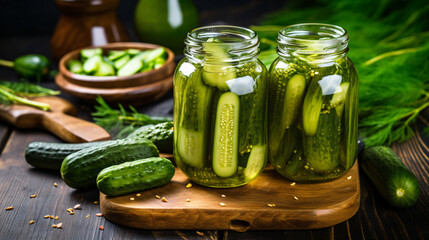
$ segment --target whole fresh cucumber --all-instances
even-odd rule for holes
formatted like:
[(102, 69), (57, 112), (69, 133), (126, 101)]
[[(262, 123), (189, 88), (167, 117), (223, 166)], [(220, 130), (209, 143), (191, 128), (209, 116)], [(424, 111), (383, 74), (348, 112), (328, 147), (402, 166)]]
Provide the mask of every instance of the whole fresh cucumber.
[(167, 153), (173, 153), (173, 137), (174, 139), (173, 132), (173, 122), (167, 122), (163, 123), (148, 127), (144, 126), (137, 129), (127, 137), (139, 137), (148, 139), (154, 143), (157, 147), (160, 152)]
[(96, 146), (100, 144), (104, 143), (104, 140), (99, 142), (81, 143), (60, 143), (38, 142), (33, 142), (28, 145), (25, 152), (25, 158), (28, 163), (33, 166), (37, 168), (55, 170), (60, 170), (64, 158), (73, 153), (81, 150), (85, 148)]
[(162, 186), (170, 182), (175, 172), (175, 168), (169, 159), (157, 157), (150, 158), (147, 158), (108, 167), (104, 169), (98, 174), (96, 182), (99, 191), (109, 196), (117, 196)]
[(400, 208), (406, 208), (415, 204), (419, 198), (420, 192), (420, 188), (419, 183), (415, 175), (411, 172), (407, 168), (397, 156), (391, 148), (384, 146), (373, 146), (375, 147), (366, 148), (360, 153), (359, 162), (363, 170), (369, 177), (385, 200), (392, 206)]
[(93, 147), (83, 149), (67, 156), (64, 160), (61, 167), (61, 175), (67, 185), (73, 188), (82, 188), (92, 186), (96, 184), (96, 179), (98, 174), (102, 169), (125, 162), (133, 161), (139, 159), (159, 156), (158, 148), (149, 140), (142, 138), (127, 138), (116, 140), (108, 141)]
[(49, 73), (50, 62), (45, 56), (37, 54), (29, 54), (16, 58), (14, 61), (14, 69), (21, 75), (25, 77), (39, 79)]
[(14, 68), (17, 73), (27, 78), (40, 80), (41, 78), (49, 73), (50, 62), (45, 56), (37, 54), (28, 54), (17, 58), (13, 61), (4, 60), (0, 59), (0, 66), (11, 67), (9, 68)]

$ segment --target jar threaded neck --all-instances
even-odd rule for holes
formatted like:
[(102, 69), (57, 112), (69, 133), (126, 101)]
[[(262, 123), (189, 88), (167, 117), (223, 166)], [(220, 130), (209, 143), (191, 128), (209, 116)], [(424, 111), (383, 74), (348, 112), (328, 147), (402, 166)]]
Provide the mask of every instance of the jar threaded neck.
[(252, 60), (258, 57), (260, 51), (259, 48), (259, 40), (256, 32), (247, 28), (225, 25), (218, 25), (214, 26), (209, 26), (197, 28), (188, 33), (185, 41), (185, 45), (184, 53), (187, 58), (195, 62), (204, 62), (209, 53), (205, 52), (202, 45), (212, 38), (220, 40), (219, 45), (228, 50), (228, 59), (222, 59), (222, 61), (234, 64), (235, 63)]
[(348, 42), (349, 38), (347, 32), (344, 28), (335, 25), (315, 23), (306, 23), (302, 24), (298, 24), (287, 26), (279, 31), (277, 41), (278, 43), (277, 52), (281, 57), (288, 58), (295, 58), (307, 62), (315, 64), (329, 62), (333, 61), (346, 55), (348, 51)]

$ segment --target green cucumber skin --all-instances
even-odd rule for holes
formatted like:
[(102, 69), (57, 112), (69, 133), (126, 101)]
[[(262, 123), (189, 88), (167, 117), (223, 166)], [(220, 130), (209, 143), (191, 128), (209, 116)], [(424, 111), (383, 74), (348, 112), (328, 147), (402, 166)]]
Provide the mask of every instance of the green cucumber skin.
[(93, 147), (83, 149), (67, 156), (64, 160), (61, 167), (61, 175), (66, 184), (71, 187), (78, 189), (92, 186), (96, 184), (96, 178), (99, 172), (103, 169), (110, 166), (139, 159), (159, 156), (158, 148), (149, 140), (141, 138), (125, 138), (127, 139), (112, 140)]
[[(359, 157), (359, 163), (364, 171), (374, 184), (381, 195), (390, 205), (399, 208), (406, 208), (412, 206), (417, 202), (421, 192), (420, 189), (419, 183), (416, 177), (401, 161), (391, 148), (384, 146), (373, 146), (375, 147), (366, 148), (362, 151)], [(399, 198), (396, 194), (398, 188), (403, 188), (405, 191), (405, 195)]]
[(21, 75), (25, 77), (39, 79), (45, 75), (49, 74), (50, 62), (45, 56), (37, 54), (28, 54), (23, 56), (19, 57), (14, 60), (14, 69)]
[(64, 158), (73, 153), (81, 150), (85, 148), (92, 147), (99, 145), (106, 141), (99, 141), (101, 142), (77, 143), (59, 143), (37, 142), (33, 142), (28, 145), (25, 152), (25, 158), (28, 163), (33, 166), (37, 168), (44, 169), (55, 170), (59, 171)]
[[(346, 100), (344, 104), (343, 116), (344, 122), (344, 129), (342, 137), (342, 147), (340, 148), (344, 153), (340, 154), (347, 157), (342, 159), (342, 163), (346, 169), (350, 169), (355, 162), (357, 156), (358, 142), (357, 143), (358, 135), (358, 120), (359, 98), (359, 85), (358, 78), (357, 74), (353, 74), (351, 72), (347, 73), (350, 80), (349, 90), (348, 92), (349, 96)], [(356, 72), (356, 70), (352, 62), (348, 59), (347, 63), (351, 65), (352, 69)]]
[(303, 139), (303, 143), (304, 155), (306, 160), (309, 165), (309, 168), (313, 168), (315, 172), (325, 172), (330, 171), (336, 168), (340, 162), (339, 158), (340, 144), (340, 134), (339, 125), (340, 125), (336, 110), (332, 110), (328, 113), (324, 114), (320, 114), (320, 119), (319, 117), (317, 131), (315, 135), (311, 136), (304, 135)]
[(170, 182), (175, 172), (175, 167), (168, 159), (157, 157), (150, 157), (152, 158), (141, 159), (134, 161), (111, 166), (104, 169), (98, 174), (96, 182), (100, 192), (109, 196), (117, 196), (162, 186)]
[(133, 137), (138, 137), (145, 138), (153, 142), (157, 147), (160, 152), (167, 153), (173, 153), (173, 126), (174, 126), (173, 122), (164, 122), (166, 123), (162, 123), (149, 127), (143, 127), (140, 131), (140, 128), (136, 130), (128, 136), (128, 138)]
[(317, 130), (318, 123), (324, 100), (324, 96), (322, 94), (322, 90), (318, 83), (320, 79), (319, 77), (313, 77), (310, 83), (307, 91), (305, 95), (302, 107), (302, 115), (303, 127), (305, 134), (310, 136), (316, 134)]
[[(175, 115), (175, 139), (176, 148), (175, 155), (178, 155), (178, 165), (182, 161), (185, 163), (197, 168), (202, 168), (205, 164), (208, 146), (208, 139), (210, 124), (210, 107), (212, 103), (212, 99), (213, 89), (204, 84), (202, 78), (202, 69), (186, 61), (182, 61), (176, 71), (174, 79), (175, 79)], [(182, 72), (182, 68), (190, 68), (194, 68), (193, 72), (186, 77)], [(176, 118), (180, 115), (180, 119)], [(188, 145), (184, 143), (189, 143)]]
[(268, 132), (265, 130), (268, 129), (268, 82), (264, 79), (267, 79), (267, 72), (264, 67), (259, 71), (252, 71), (252, 69), (256, 69), (258, 64), (263, 64), (260, 62), (251, 64), (237, 73), (237, 77), (250, 76), (254, 78), (256, 82), (254, 89), (254, 92), (239, 96), (240, 100), (240, 111), (239, 134), (239, 148), (240, 154), (243, 153), (252, 146), (260, 144), (262, 145), (267, 143), (268, 137)]

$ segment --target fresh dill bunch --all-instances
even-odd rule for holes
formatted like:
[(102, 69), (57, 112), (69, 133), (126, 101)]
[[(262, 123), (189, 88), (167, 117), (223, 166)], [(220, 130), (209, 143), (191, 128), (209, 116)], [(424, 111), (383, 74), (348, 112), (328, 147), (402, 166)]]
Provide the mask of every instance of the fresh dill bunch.
[(41, 109), (45, 111), (51, 110), (50, 109), (50, 105), (48, 104), (30, 100), (26, 98), (22, 97), (19, 96), (13, 93), (14, 92), (2, 86), (0, 86), (0, 104), (2, 105), (17, 104), (21, 104), (30, 106)]
[(50, 108), (49, 104), (33, 101), (26, 98), (29, 97), (37, 97), (44, 96), (57, 95), (61, 92), (46, 88), (45, 88), (35, 84), (30, 83), (24, 80), (20, 82), (0, 81), (0, 104), (5, 105), (13, 104), (13, 103), (26, 105), (34, 107), (39, 108), (45, 111), (49, 110)]
[(42, 86), (30, 83), (24, 80), (19, 81), (21, 82), (11, 81), (0, 81), (0, 86), (4, 89), (8, 89), (8, 92), (10, 92), (16, 95), (24, 97), (37, 97), (46, 96), (59, 95), (61, 91), (58, 91), (47, 88), (42, 87)]
[(95, 111), (92, 115), (94, 120), (96, 124), (102, 127), (111, 134), (112, 138), (123, 138), (127, 136), (137, 128), (145, 125), (163, 123), (163, 122), (172, 121), (172, 118), (166, 117), (151, 117), (145, 114), (138, 112), (132, 105), (128, 106), (129, 110), (128, 112), (121, 104), (117, 104), (119, 109), (114, 109), (108, 105), (102, 97), (98, 96), (96, 100), (99, 105), (95, 106)]
[[(272, 41), (276, 40), (278, 31), (281, 27), (302, 22), (314, 22), (327, 23), (341, 26), (347, 29), (350, 38), (348, 55), (356, 65), (359, 75), (359, 134), (364, 137), (366, 146), (390, 144), (396, 141), (404, 141), (410, 138), (414, 134), (410, 127), (416, 120), (420, 112), (429, 107), (429, 62), (427, 58), (429, 54), (429, 22), (427, 18), (429, 11), (429, 2), (422, 0), (411, 1), (391, 0), (385, 0), (377, 2), (370, 0), (319, 0), (314, 4), (303, 4), (297, 7), (288, 7), (283, 10), (267, 15), (261, 26), (252, 26), (259, 36)], [(261, 41), (262, 51), (260, 57), (264, 64), (269, 67), (271, 59), (275, 59), (277, 55), (268, 41)], [(424, 132), (429, 132), (428, 127)]]

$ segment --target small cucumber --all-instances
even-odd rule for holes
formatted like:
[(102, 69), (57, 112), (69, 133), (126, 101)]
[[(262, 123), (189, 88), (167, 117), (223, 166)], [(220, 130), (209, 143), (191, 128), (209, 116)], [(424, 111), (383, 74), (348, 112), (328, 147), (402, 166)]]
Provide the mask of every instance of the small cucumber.
[(24, 55), (17, 58), (13, 61), (13, 67), (17, 73), (18, 72), (21, 75), (25, 77), (39, 79), (49, 73), (50, 63), (50, 61), (45, 56), (37, 54), (26, 54), (28, 55)]
[(95, 185), (98, 173), (103, 169), (110, 166), (122, 163), (150, 157), (155, 157), (159, 156), (158, 150), (152, 142), (146, 139), (140, 138), (127, 138), (116, 140), (108, 141), (93, 147), (83, 149), (67, 156), (64, 160), (61, 167), (61, 176), (67, 185), (73, 188), (82, 188)]
[(166, 53), (166, 50), (162, 47), (151, 50), (147, 50), (145, 55), (141, 58), (144, 63), (152, 62), (153, 61), (157, 58), (163, 57)]
[(152, 126), (144, 126), (136, 130), (128, 136), (128, 138), (137, 137), (145, 138), (153, 142), (157, 147), (160, 152), (165, 153), (173, 153), (173, 122), (166, 122), (162, 123)]
[(120, 58), (114, 61), (114, 66), (116, 69), (120, 69), (121, 68), (130, 60), (130, 56), (129, 55), (125, 55)]
[(247, 165), (243, 172), (246, 179), (253, 179), (262, 171), (265, 166), (267, 157), (267, 149), (266, 145), (255, 145), (257, 146), (253, 146), (253, 147), (247, 162)]
[(150, 158), (147, 158), (108, 167), (104, 169), (98, 174), (96, 182), (100, 192), (109, 196), (117, 196), (131, 193), (162, 186), (170, 182), (175, 172), (175, 167), (168, 159), (157, 157)]
[(306, 135), (311, 136), (316, 134), (318, 125), (319, 117), (321, 113), (324, 98), (322, 92), (321, 88), (318, 82), (319, 78), (313, 78), (310, 83), (306, 94), (305, 95), (302, 108), (303, 126), (304, 131)]
[(238, 164), (238, 141), (239, 119), (239, 110), (240, 102), (237, 94), (230, 92), (226, 92), (220, 96), (217, 107), (214, 137), (213, 152), (213, 157), (212, 161), (213, 171), (220, 177), (230, 177), (236, 173)]
[(76, 74), (82, 73), (83, 69), (83, 67), (81, 61), (77, 60), (78, 59), (72, 59), (74, 60), (70, 60), (67, 65), (68, 65), (68, 69), (73, 73), (77, 73)]
[[(351, 168), (354, 163), (357, 156), (358, 144), (357, 140), (358, 138), (358, 117), (359, 101), (358, 80), (356, 74), (350, 77), (352, 84), (349, 88), (348, 95), (345, 101), (343, 113), (344, 127), (342, 143), (342, 148), (340, 149), (345, 152), (344, 156), (348, 156), (342, 160), (342, 163), (346, 169)], [(352, 77), (355, 78), (353, 81)]]
[[(295, 121), (298, 115), (301, 108), (303, 98), (306, 86), (306, 80), (304, 76), (300, 74), (295, 74), (287, 81), (286, 90), (284, 96), (283, 102), (283, 106), (280, 113), (280, 121), (278, 124), (278, 128), (272, 131), (272, 139), (282, 139), (282, 137)], [(279, 149), (280, 145), (280, 141), (272, 142), (272, 150), (275, 154)]]
[(144, 65), (142, 69), (141, 68), (140, 72), (145, 72), (149, 71), (153, 69), (155, 64), (152, 60), (151, 62), (144, 63)]
[[(195, 68), (192, 64), (185, 62), (176, 70), (175, 77), (175, 84), (184, 83), (186, 84), (175, 87), (175, 100), (175, 116), (181, 116), (176, 122), (177, 127), (174, 129), (177, 133), (177, 138), (175, 142), (180, 160), (189, 165), (196, 168), (202, 168), (206, 160), (208, 133), (210, 122), (210, 112), (209, 110), (211, 105), (213, 89), (204, 84), (201, 77), (201, 72), (200, 68)], [(186, 76), (186, 71), (190, 68), (194, 68), (194, 71), (190, 75)]]
[(301, 107), (303, 97), (306, 85), (306, 80), (304, 76), (300, 74), (296, 74), (288, 80), (286, 91), (283, 109), (283, 113), (284, 119), (282, 123), (281, 132), (285, 129), (288, 129), (294, 122), (297, 117), (299, 111)]
[(204, 130), (200, 131), (189, 130), (181, 126), (178, 131), (179, 131), (178, 136), (180, 143), (176, 143), (178, 146), (178, 153), (183, 161), (193, 167), (198, 168), (203, 168), (206, 155), (206, 149), (205, 145), (206, 141), (206, 137), (204, 133)]
[(359, 163), (364, 171), (370, 178), (383, 198), (391, 205), (398, 208), (406, 208), (412, 206), (417, 202), (420, 195), (420, 188), (419, 183), (416, 177), (401, 161), (391, 148), (384, 146), (375, 146), (373, 147), (365, 148), (361, 153), (359, 157)]
[(294, 152), (298, 146), (299, 141), (300, 142), (301, 138), (300, 134), (296, 133), (298, 132), (297, 128), (293, 127), (288, 129), (284, 132), (283, 138), (281, 140), (279, 145), (276, 146), (280, 146), (279, 148), (270, 150), (273, 155), (272, 160), (275, 164), (282, 166), (289, 160)]
[(231, 59), (228, 52), (230, 47), (226, 44), (219, 42), (219, 40), (210, 38), (207, 42), (203, 43), (203, 49), (207, 54), (203, 68), (203, 78), (205, 83), (210, 86), (216, 87), (223, 91), (230, 90), (225, 81), (237, 78), (236, 77), (236, 69), (231, 65), (226, 62)]
[(153, 60), (154, 64), (153, 68), (155, 69), (159, 68), (164, 65), (164, 64), (166, 60), (163, 58), (158, 57), (158, 59), (157, 57), (154, 61)]
[(340, 119), (342, 117), (342, 113), (344, 108), (344, 104), (347, 97), (347, 93), (349, 88), (350, 83), (346, 82), (344, 83), (343, 83), (338, 87), (340, 88), (339, 91), (334, 94), (330, 102), (331, 108), (335, 108)]
[(28, 163), (33, 166), (37, 168), (55, 170), (60, 170), (64, 158), (73, 153), (81, 150), (85, 148), (93, 147), (98, 145), (104, 143), (104, 140), (99, 142), (81, 143), (60, 143), (38, 142), (33, 142), (28, 145), (25, 152), (25, 158)]
[(340, 134), (340, 128), (339, 130), (340, 123), (336, 111), (333, 110), (328, 113), (320, 115), (320, 119), (318, 121), (319, 126), (317, 127), (317, 131), (315, 135), (309, 136), (305, 135), (303, 139), (303, 144), (305, 160), (309, 165), (310, 169), (314, 169), (315, 172), (324, 172), (334, 170), (338, 166), (339, 162)]
[(139, 54), (135, 56), (130, 60), (121, 68), (118, 71), (117, 75), (120, 76), (128, 76), (132, 75), (136, 73), (141, 69), (143, 68), (143, 60), (149, 52), (150, 51), (144, 51)]
[(138, 54), (141, 53), (141, 50), (135, 49), (128, 49), (127, 48), (126, 53), (133, 56)]
[(102, 49), (100, 48), (95, 48), (91, 49), (85, 49), (81, 50), (81, 58), (85, 60), (97, 55), (101, 56), (102, 54)]
[(108, 55), (108, 60), (111, 61), (115, 61), (127, 55), (127, 52), (125, 51), (110, 51)]
[(291, 179), (298, 180), (300, 172), (302, 172), (304, 166), (306, 161), (304, 159), (302, 148), (298, 148), (297, 150), (293, 152), (293, 154), (290, 158), (290, 159), (285, 160), (285, 164), (284, 165), (280, 171), (283, 175), (289, 179)]
[(88, 74), (91, 74), (97, 71), (98, 68), (100, 63), (103, 61), (101, 56), (99, 55), (94, 55), (84, 62), (83, 67), (84, 72)]
[(108, 63), (101, 61), (98, 66), (98, 68), (94, 75), (95, 76), (114, 76), (115, 74), (115, 70), (113, 66)]

